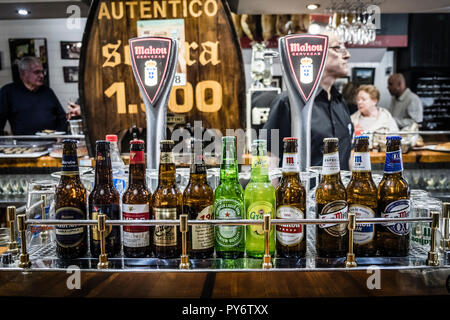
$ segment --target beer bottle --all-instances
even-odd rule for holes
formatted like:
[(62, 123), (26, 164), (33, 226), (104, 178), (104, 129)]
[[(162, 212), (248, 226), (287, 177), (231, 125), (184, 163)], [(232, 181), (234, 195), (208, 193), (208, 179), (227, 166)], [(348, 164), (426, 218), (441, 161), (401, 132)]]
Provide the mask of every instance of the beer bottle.
[[(214, 219), (224, 220), (231, 219), (244, 219), (244, 192), (242, 187), (239, 183), (237, 157), (235, 147), (235, 136), (226, 136), (222, 138), (222, 159), (220, 169), (220, 182), (215, 191), (214, 200)], [(216, 255), (218, 258), (231, 259), (242, 258), (244, 255), (244, 226), (220, 226), (216, 225), (214, 229)]]
[[(176, 170), (172, 150), (174, 143), (172, 140), (162, 140), (160, 143), (161, 150), (159, 168), (159, 178), (158, 185), (153, 195), (152, 204), (152, 219), (163, 220), (178, 220), (182, 211), (182, 194), (179, 190), (176, 184)], [(156, 258), (178, 258), (181, 254), (181, 234), (178, 230), (178, 227), (174, 225), (162, 225), (151, 227), (151, 233), (153, 236), (152, 250)]]
[[(120, 195), (113, 185), (112, 170), (110, 155), (110, 143), (107, 141), (100, 140), (96, 142), (96, 152), (95, 183), (94, 187), (89, 197), (89, 207), (90, 219), (97, 220), (99, 214), (105, 214), (107, 220), (120, 220)], [(106, 252), (109, 257), (113, 257), (120, 254), (121, 246), (120, 226), (106, 226), (106, 233), (105, 246)], [(91, 255), (95, 257), (100, 256), (100, 233), (97, 226), (90, 226), (90, 247)]]
[[(191, 154), (190, 180), (183, 194), (183, 213), (188, 215), (188, 219), (197, 220), (208, 220), (212, 219), (213, 212), (214, 196), (213, 190), (207, 183), (207, 174), (203, 154), (202, 145), (202, 141), (192, 139)], [(194, 225), (189, 227), (187, 247), (189, 257), (194, 258), (203, 259), (212, 257), (214, 253), (214, 227), (211, 225)]]
[[(258, 220), (262, 220), (267, 213), (273, 218), (275, 217), (275, 211), (276, 201), (275, 190), (270, 181), (268, 171), (267, 144), (266, 140), (254, 140), (252, 147), (252, 160), (251, 179), (245, 189), (244, 200), (247, 219)], [(248, 257), (255, 258), (260, 258), (264, 256), (265, 252), (265, 237), (262, 225), (246, 225), (246, 252)], [(272, 225), (269, 235), (269, 252), (272, 256), (275, 252), (275, 233)]]
[[(78, 164), (76, 140), (63, 140), (62, 170), (61, 177), (55, 193), (55, 218), (62, 220), (84, 220), (87, 218), (86, 209), (86, 190), (80, 179)], [(59, 258), (66, 259), (78, 258), (84, 256), (87, 252), (87, 226), (59, 225), (55, 226), (56, 236), (56, 253)]]
[[(299, 170), (298, 147), (298, 138), (283, 138), (284, 147), (282, 170), (282, 177), (280, 183), (276, 189), (276, 203), (277, 213), (276, 217), (279, 219), (304, 219), (306, 211), (306, 191), (300, 180)], [(291, 224), (287, 225), (276, 225), (276, 247), (277, 257), (294, 258), (304, 257), (306, 252), (306, 230), (304, 225), (298, 224)]]
[[(378, 187), (378, 210), (380, 218), (398, 218), (409, 217), (410, 207), (410, 189), (407, 182), (402, 176), (403, 168), (401, 148), (401, 136), (388, 136), (384, 171), (384, 175)], [(410, 232), (409, 224), (404, 222), (396, 223), (392, 223), (381, 224), (377, 225), (377, 247), (381, 255), (386, 256), (407, 256), (409, 250)]]
[[(128, 187), (122, 198), (122, 212), (123, 220), (150, 220), (151, 192), (147, 189), (146, 180), (146, 176), (145, 155), (144, 150), (145, 144), (143, 140), (132, 140), (130, 143), (130, 154), (129, 177)], [(149, 256), (151, 252), (150, 245), (150, 228), (147, 226), (123, 226), (123, 249), (125, 257), (144, 257)]]
[[(372, 178), (371, 169), (371, 165), (369, 149), (369, 136), (357, 136), (355, 139), (355, 150), (353, 158), (353, 163), (352, 176), (346, 189), (349, 212), (354, 213), (356, 218), (375, 218), (377, 210), (377, 188)], [(374, 224), (357, 224), (354, 233), (354, 252), (356, 256), (372, 256), (376, 254), (375, 235)]]
[[(316, 190), (316, 213), (318, 219), (346, 219), (348, 209), (346, 199), (346, 190), (341, 180), (338, 147), (338, 138), (326, 138), (323, 140), (324, 146), (324, 151), (321, 180)], [(348, 248), (348, 239), (347, 224), (321, 224), (317, 226), (316, 237), (316, 246), (318, 257), (342, 257), (346, 255)]]

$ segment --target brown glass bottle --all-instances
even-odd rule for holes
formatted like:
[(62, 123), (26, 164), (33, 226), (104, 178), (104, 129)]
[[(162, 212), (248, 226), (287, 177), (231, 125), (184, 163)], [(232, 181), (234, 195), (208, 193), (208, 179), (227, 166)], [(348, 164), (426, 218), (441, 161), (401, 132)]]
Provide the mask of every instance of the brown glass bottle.
[[(191, 147), (192, 161), (190, 169), (190, 179), (188, 184), (183, 193), (183, 213), (188, 215), (188, 220), (208, 220), (212, 219), (213, 214), (214, 194), (212, 189), (207, 183), (207, 175), (205, 163), (203, 155), (202, 140), (193, 140)], [(187, 247), (189, 258), (203, 259), (210, 258), (214, 255), (214, 227), (211, 225), (194, 225), (189, 227)]]
[[(146, 179), (145, 150), (145, 144), (143, 140), (132, 140), (130, 143), (130, 154), (129, 177), (128, 187), (122, 197), (122, 216), (123, 220), (150, 220), (151, 197), (151, 193), (147, 188)], [(123, 226), (123, 252), (126, 257), (137, 258), (147, 257), (151, 254), (150, 239), (150, 226)]]
[[(276, 197), (277, 219), (304, 219), (306, 212), (306, 191), (300, 180), (299, 170), (300, 168), (298, 156), (298, 138), (283, 138), (284, 147), (282, 173), (282, 177), (280, 183), (276, 189)], [(276, 253), (278, 257), (293, 258), (304, 257), (306, 252), (306, 230), (305, 225), (298, 224), (291, 224), (287, 225), (276, 225)]]
[[(55, 218), (63, 220), (83, 220), (87, 219), (86, 208), (86, 190), (80, 179), (79, 173), (76, 140), (63, 140), (62, 170), (61, 177), (55, 193)], [(85, 256), (87, 252), (87, 226), (78, 226), (60, 225), (55, 227), (56, 239), (56, 253), (59, 258), (64, 259), (71, 259)]]
[[(355, 149), (353, 157), (353, 163), (352, 176), (346, 189), (347, 193), (347, 201), (349, 208), (349, 212), (355, 213), (356, 218), (372, 218), (376, 217), (377, 209), (377, 188), (372, 178), (368, 136), (357, 136), (355, 139)], [(354, 252), (356, 256), (374, 256), (376, 253), (375, 224), (357, 224), (354, 233)]]
[[(324, 138), (324, 153), (322, 169), (322, 178), (316, 190), (316, 214), (318, 219), (346, 219), (348, 209), (346, 199), (346, 190), (341, 180), (338, 150), (338, 138)], [(318, 257), (341, 257), (345, 256), (348, 250), (348, 239), (347, 224), (322, 224), (317, 226), (316, 237), (316, 246)]]
[[(120, 220), (120, 195), (113, 185), (112, 172), (110, 153), (110, 142), (101, 140), (96, 142), (96, 150), (95, 185), (89, 197), (89, 209), (90, 219), (97, 220), (100, 213), (105, 214), (107, 220)], [(106, 226), (106, 236), (105, 247), (108, 257), (113, 257), (120, 254), (121, 246), (120, 226)], [(100, 254), (100, 234), (97, 226), (90, 226), (90, 252), (93, 257), (98, 257)]]
[[(171, 140), (164, 140), (160, 142), (161, 146), (160, 162), (159, 167), (159, 178), (158, 185), (153, 195), (152, 202), (152, 219), (163, 220), (178, 220), (182, 211), (182, 194), (176, 186), (176, 169), (173, 158), (172, 150), (174, 142)], [(152, 250), (156, 258), (178, 258), (181, 254), (181, 235), (178, 226), (163, 225), (165, 226), (159, 226), (151, 227), (152, 243)]]
[[(387, 136), (387, 144), (386, 157), (383, 177), (378, 187), (378, 207), (379, 217), (384, 218), (400, 218), (409, 217), (410, 207), (410, 189), (408, 183), (402, 176), (403, 168), (401, 146), (401, 136)], [(410, 232), (410, 228), (408, 223), (399, 222), (401, 223), (393, 223), (379, 224), (376, 226), (377, 238), (377, 247), (381, 256), (407, 256), (409, 252)]]

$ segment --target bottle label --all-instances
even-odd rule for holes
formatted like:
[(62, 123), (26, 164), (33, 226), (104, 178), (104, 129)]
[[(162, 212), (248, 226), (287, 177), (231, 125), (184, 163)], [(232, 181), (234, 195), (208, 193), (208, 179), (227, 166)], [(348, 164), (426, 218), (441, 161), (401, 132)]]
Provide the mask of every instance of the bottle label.
[[(155, 226), (154, 237), (154, 244), (157, 246), (177, 246), (177, 227), (172, 225), (163, 225), (161, 226)], [(155, 219), (160, 220), (177, 220), (177, 208), (153, 208), (155, 216)]]
[[(106, 214), (106, 220), (113, 220), (120, 219), (120, 206), (115, 204), (111, 204), (105, 205), (93, 204), (93, 211), (91, 214), (93, 220), (98, 220), (98, 214)], [(91, 236), (93, 240), (100, 241), (100, 233), (97, 225), (91, 227)], [(111, 226), (106, 225), (105, 232), (105, 237), (112, 236), (116, 236), (116, 232), (113, 232), (113, 230), (119, 230), (119, 227), (114, 228)]]
[[(382, 218), (402, 218), (409, 217), (410, 211), (410, 200), (406, 199), (394, 201), (387, 205), (385, 209), (382, 213)], [(386, 227), (388, 230), (394, 234), (401, 236), (409, 234), (410, 230), (409, 224), (404, 222), (390, 222), (381, 224)]]
[[(319, 216), (319, 219), (347, 219), (348, 207), (346, 201), (342, 200), (336, 200), (325, 205), (322, 210)], [(341, 224), (332, 223), (330, 224), (320, 224), (319, 227), (323, 229), (332, 236), (337, 237), (344, 236), (347, 232), (347, 224)]]
[[(150, 246), (150, 241), (149, 226), (123, 226), (123, 245), (127, 247), (134, 247), (132, 248)], [(150, 220), (149, 204), (122, 204), (122, 210), (123, 220)]]
[[(371, 242), (374, 238), (375, 233), (373, 224), (356, 224), (354, 232), (354, 243), (360, 245), (366, 244)], [(356, 218), (375, 218), (375, 212), (370, 208), (366, 206), (357, 204), (359, 205), (349, 205), (349, 213), (354, 213)]]
[(62, 173), (63, 175), (68, 174), (78, 174), (79, 172), (78, 163), (78, 159), (76, 155), (63, 155), (62, 160)]
[(115, 189), (122, 195), (126, 188), (126, 181), (124, 179), (120, 178), (114, 178), (113, 176), (113, 184)]
[[(66, 248), (74, 247), (80, 244), (83, 240), (85, 236), (86, 230), (85, 226), (63, 225), (57, 225), (55, 228), (56, 240), (59, 246)], [(55, 215), (55, 219), (60, 220), (82, 220), (86, 218), (85, 212), (78, 208), (70, 207), (63, 207), (56, 210)]]
[(354, 154), (354, 158), (353, 167), (352, 171), (357, 172), (371, 172), (371, 166), (370, 153), (368, 152), (355, 152)]
[(256, 155), (258, 156), (252, 156), (252, 168), (267, 168), (268, 166), (267, 156), (262, 156)]
[(330, 175), (335, 174), (340, 172), (340, 169), (339, 156), (338, 152), (328, 154), (324, 154), (323, 158), (322, 175)]
[(402, 154), (400, 150), (396, 151), (390, 152), (386, 152), (386, 156), (384, 170), (385, 173), (396, 173), (401, 172), (403, 171), (403, 167)]
[(299, 162), (299, 158), (297, 153), (284, 153), (283, 156), (283, 164), (282, 171), (285, 172), (299, 172), (300, 165)]
[(161, 152), (160, 155), (160, 163), (165, 164), (167, 164), (174, 163), (173, 154), (172, 152)]
[(131, 149), (130, 154), (130, 164), (145, 164), (145, 155), (144, 151), (132, 151)]
[[(248, 219), (255, 220), (263, 220), (264, 215), (268, 214), (273, 218), (274, 208), (273, 204), (267, 201), (257, 201), (252, 203), (249, 207), (247, 211), (247, 215)], [(247, 226), (248, 230), (250, 231), (250, 235), (255, 238), (264, 238), (264, 234), (263, 225), (262, 224), (258, 225), (251, 225)]]
[[(304, 226), (300, 224), (290, 224), (288, 225), (276, 225), (276, 232), (277, 230), (276, 236), (277, 240), (283, 245), (288, 246), (295, 246), (303, 240), (304, 234)], [(288, 206), (281, 206), (277, 208), (277, 219), (304, 219), (304, 213), (296, 207)]]
[[(239, 226), (218, 226), (216, 229), (216, 240), (218, 245), (222, 247), (227, 247), (229, 248), (234, 247), (244, 240), (243, 228)], [(241, 204), (238, 200), (228, 199), (226, 200), (218, 200), (215, 205), (215, 218), (219, 220), (242, 219), (241, 209), (242, 210)]]
[[(207, 249), (214, 246), (214, 229), (212, 225), (192, 225), (192, 249), (195, 250)], [(213, 210), (213, 206), (210, 205), (204, 208), (197, 216), (197, 220), (209, 220), (212, 218)]]

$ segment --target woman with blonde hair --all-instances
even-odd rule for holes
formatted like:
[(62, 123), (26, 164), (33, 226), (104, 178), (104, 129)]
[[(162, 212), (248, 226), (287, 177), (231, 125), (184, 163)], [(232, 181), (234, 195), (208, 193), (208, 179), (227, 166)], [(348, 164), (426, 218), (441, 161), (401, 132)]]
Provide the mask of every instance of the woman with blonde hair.
[(400, 131), (393, 117), (387, 109), (377, 106), (380, 96), (378, 89), (372, 85), (362, 85), (357, 89), (356, 102), (358, 110), (350, 116), (355, 128), (355, 133), (360, 133), (364, 132), (368, 133), (372, 133), (376, 131), (391, 132)]

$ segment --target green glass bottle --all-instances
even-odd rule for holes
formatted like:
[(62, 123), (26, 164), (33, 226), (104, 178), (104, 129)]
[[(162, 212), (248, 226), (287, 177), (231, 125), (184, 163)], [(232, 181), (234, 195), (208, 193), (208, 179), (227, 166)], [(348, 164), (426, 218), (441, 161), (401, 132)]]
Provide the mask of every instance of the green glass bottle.
[[(242, 187), (239, 183), (237, 157), (235, 147), (235, 136), (226, 136), (222, 138), (222, 160), (220, 170), (220, 182), (215, 191), (214, 200), (214, 219), (220, 219), (224, 220), (231, 219), (244, 219), (244, 192)], [(214, 229), (215, 239), (215, 245), (216, 255), (218, 258), (231, 259), (242, 258), (244, 255), (244, 247), (245, 239), (244, 226), (220, 226), (216, 225)]]
[[(244, 197), (246, 216), (247, 219), (258, 220), (263, 220), (264, 214), (270, 214), (272, 220), (275, 216), (276, 198), (275, 190), (270, 181), (268, 171), (267, 143), (266, 140), (254, 140), (252, 147), (252, 160), (251, 179), (245, 190)], [(246, 225), (246, 249), (247, 257), (256, 258), (260, 258), (264, 256), (264, 234), (262, 225)], [(269, 234), (270, 238), (269, 245), (269, 252), (272, 256), (275, 251), (275, 238), (274, 227), (272, 226)]]

